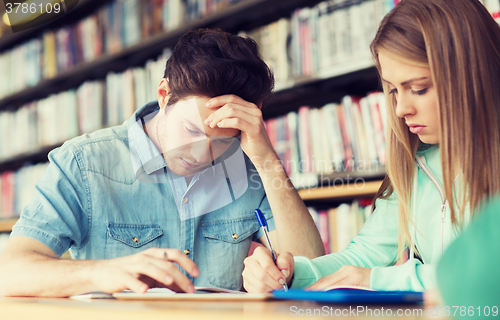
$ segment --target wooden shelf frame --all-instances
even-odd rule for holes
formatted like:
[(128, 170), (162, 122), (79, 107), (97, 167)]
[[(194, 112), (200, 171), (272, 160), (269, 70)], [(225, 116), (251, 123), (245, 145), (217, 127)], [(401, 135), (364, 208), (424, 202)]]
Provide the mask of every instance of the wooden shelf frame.
[(15, 218), (10, 218), (12, 219), (0, 219), (0, 233), (7, 232), (11, 232), (12, 228), (17, 221), (19, 219)]
[(304, 201), (325, 200), (339, 200), (348, 198), (365, 197), (374, 196), (382, 184), (382, 179), (377, 181), (373, 181), (353, 183), (338, 185), (319, 187), (316, 188), (302, 189), (298, 191), (299, 194)]

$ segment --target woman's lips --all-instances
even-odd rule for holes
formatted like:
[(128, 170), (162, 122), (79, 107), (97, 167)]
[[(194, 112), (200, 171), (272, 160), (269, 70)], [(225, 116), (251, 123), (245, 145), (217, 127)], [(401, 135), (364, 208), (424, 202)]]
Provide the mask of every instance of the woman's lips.
[(427, 126), (413, 125), (411, 126), (409, 126), (409, 130), (414, 134), (418, 134), (422, 132), (426, 127)]

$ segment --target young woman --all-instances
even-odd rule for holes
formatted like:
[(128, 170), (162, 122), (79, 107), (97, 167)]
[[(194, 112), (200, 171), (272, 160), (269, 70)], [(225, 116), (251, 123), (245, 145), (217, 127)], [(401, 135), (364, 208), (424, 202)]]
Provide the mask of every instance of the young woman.
[[(345, 250), (311, 260), (286, 253), (280, 255), (275, 268), (266, 249), (258, 250), (245, 261), (244, 285), (248, 292), (267, 291), (280, 287), (279, 280), (284, 277), (293, 288), (321, 289), (333, 285), (358, 285), (383, 290), (424, 290), (436, 286), (435, 267), (447, 246), (470, 220), (482, 200), (497, 193), (500, 189), (500, 27), (478, 0), (403, 0), (384, 18), (371, 45), (371, 50), (379, 72), (388, 104), (388, 121), (387, 176), (376, 197), (375, 210), (362, 229)], [(408, 247), (410, 254), (407, 263), (394, 266)]]

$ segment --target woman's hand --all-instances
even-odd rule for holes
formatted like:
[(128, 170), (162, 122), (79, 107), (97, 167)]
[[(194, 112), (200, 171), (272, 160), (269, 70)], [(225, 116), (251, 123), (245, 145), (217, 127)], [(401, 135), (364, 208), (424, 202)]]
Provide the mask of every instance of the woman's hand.
[(283, 287), (282, 284), (285, 283), (290, 284), (294, 269), (294, 263), (293, 256), (289, 253), (284, 253), (277, 256), (277, 265), (274, 264), (270, 250), (264, 247), (257, 247), (252, 255), (246, 258), (244, 261), (245, 266), (242, 274), (243, 278), (243, 285), (247, 292), (252, 293), (266, 293)]
[(366, 287), (370, 287), (370, 276), (371, 270), (370, 268), (360, 267), (348, 265), (344, 265), (336, 272), (322, 278), (312, 285), (306, 289), (313, 290), (323, 290), (331, 286), (344, 285), (349, 285)]

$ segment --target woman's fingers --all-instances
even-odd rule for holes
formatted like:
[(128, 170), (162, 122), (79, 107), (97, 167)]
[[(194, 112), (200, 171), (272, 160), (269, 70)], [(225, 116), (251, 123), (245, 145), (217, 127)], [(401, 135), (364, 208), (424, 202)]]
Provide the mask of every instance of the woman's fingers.
[[(244, 286), (248, 292), (269, 292), (275, 289), (281, 288), (283, 282), (288, 280), (279, 268), (274, 263), (270, 250), (259, 246), (254, 252), (254, 254), (244, 260), (245, 268), (243, 272)], [(282, 259), (280, 266), (284, 270), (289, 270), (293, 268), (289, 264), (288, 256), (286, 255)]]

